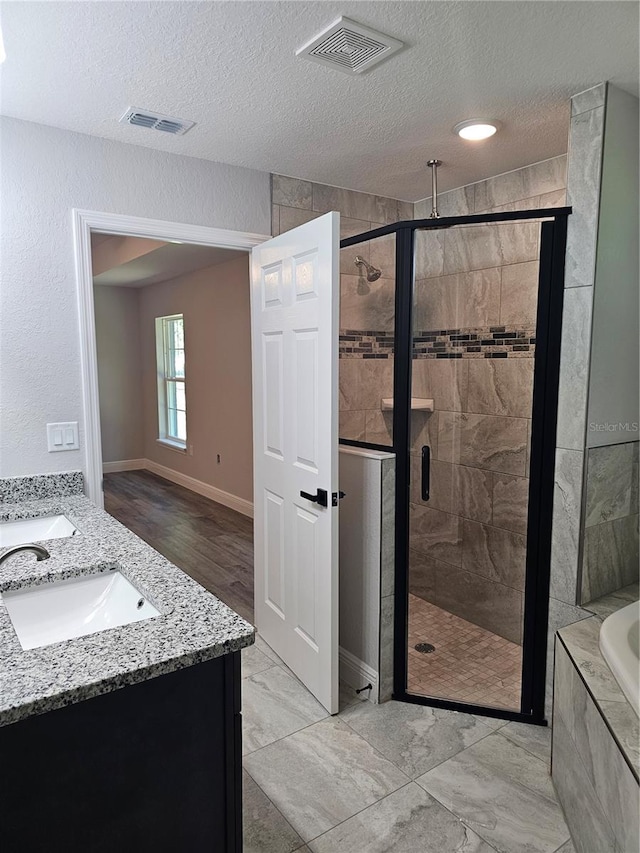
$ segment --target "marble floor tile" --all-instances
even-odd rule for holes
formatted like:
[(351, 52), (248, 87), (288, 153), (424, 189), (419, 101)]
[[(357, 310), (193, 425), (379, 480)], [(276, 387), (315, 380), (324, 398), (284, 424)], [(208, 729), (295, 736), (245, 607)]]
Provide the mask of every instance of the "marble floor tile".
[(356, 705), (365, 702), (369, 703), (368, 695), (368, 691), (365, 691), (361, 694), (356, 694), (355, 689), (341, 680), (339, 683), (339, 707), (341, 711), (352, 705)]
[(284, 667), (285, 665), (283, 661), (258, 633), (256, 634), (255, 643), (255, 647), (259, 650), (275, 663)]
[(576, 849), (571, 839), (570, 839), (558, 849), (555, 853), (576, 853)]
[(544, 762), (549, 765), (551, 753), (551, 727), (532, 725), (525, 723), (515, 722), (511, 722), (504, 726), (500, 730), (500, 734), (519, 746), (525, 749)]
[(242, 678), (247, 678), (254, 675), (275, 665), (275, 662), (271, 659), (254, 644), (242, 650), (241, 655)]
[(418, 784), (461, 819), (500, 853), (554, 853), (569, 837), (569, 832), (559, 805), (545, 764), (523, 749), (495, 732), (417, 779)]
[(502, 721), (461, 713), (400, 702), (390, 701), (381, 706), (366, 705), (354, 706), (346, 710), (341, 719), (368, 741), (373, 747), (413, 779), (482, 738), (501, 725)]
[(309, 846), (313, 853), (419, 853), (494, 853), (493, 849), (471, 830), (414, 783), (410, 784), (393, 793), (311, 842)]
[(273, 666), (242, 681), (243, 728), (243, 751), (245, 755), (261, 748), (326, 717), (326, 711), (294, 676), (279, 666)]
[(244, 853), (291, 853), (301, 848), (303, 841), (248, 773), (243, 771), (243, 847)]
[(350, 727), (339, 719), (329, 718), (246, 756), (244, 762), (247, 770), (302, 838), (307, 841), (315, 838), (407, 783), (410, 779), (393, 764), (378, 753)]

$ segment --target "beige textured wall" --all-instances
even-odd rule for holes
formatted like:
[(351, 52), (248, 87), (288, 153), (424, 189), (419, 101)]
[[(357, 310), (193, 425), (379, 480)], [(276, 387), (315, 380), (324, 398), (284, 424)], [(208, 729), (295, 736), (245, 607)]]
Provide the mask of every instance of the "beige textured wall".
[[(144, 436), (144, 457), (246, 500), (252, 501), (252, 430), (249, 266), (248, 256), (141, 289), (140, 297), (140, 324), (143, 378)], [(183, 312), (185, 320), (188, 452), (184, 453), (158, 444), (155, 332), (155, 317)], [(221, 458), (220, 464), (215, 460), (218, 453)]]
[(143, 458), (143, 413), (141, 403), (142, 378), (139, 327), (139, 291), (133, 288), (96, 286), (94, 292), (102, 448), (103, 463)]

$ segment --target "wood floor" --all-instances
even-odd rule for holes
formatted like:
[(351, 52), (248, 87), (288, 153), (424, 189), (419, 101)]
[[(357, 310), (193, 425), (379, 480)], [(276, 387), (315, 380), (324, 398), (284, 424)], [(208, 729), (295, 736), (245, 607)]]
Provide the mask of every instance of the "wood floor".
[(253, 536), (252, 520), (228, 508), (146, 471), (139, 471), (104, 474), (104, 498), (106, 511), (251, 623), (254, 615)]

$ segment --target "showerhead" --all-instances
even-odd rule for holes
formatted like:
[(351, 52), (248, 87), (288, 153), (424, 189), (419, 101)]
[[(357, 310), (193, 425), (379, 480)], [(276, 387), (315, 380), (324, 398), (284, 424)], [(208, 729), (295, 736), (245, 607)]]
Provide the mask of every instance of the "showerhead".
[(381, 270), (375, 267), (368, 263), (365, 259), (358, 255), (355, 257), (354, 262), (356, 266), (364, 266), (366, 270), (366, 275), (367, 281), (372, 282), (378, 280), (382, 274)]

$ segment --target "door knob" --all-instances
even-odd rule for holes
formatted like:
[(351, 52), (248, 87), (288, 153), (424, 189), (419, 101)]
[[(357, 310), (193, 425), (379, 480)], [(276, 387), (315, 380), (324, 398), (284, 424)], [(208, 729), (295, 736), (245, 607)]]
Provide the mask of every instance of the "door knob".
[(300, 496), (311, 502), (316, 503), (320, 506), (324, 507), (328, 507), (328, 494), (326, 490), (321, 489), (317, 489), (315, 496), (311, 494), (303, 491), (300, 492)]

